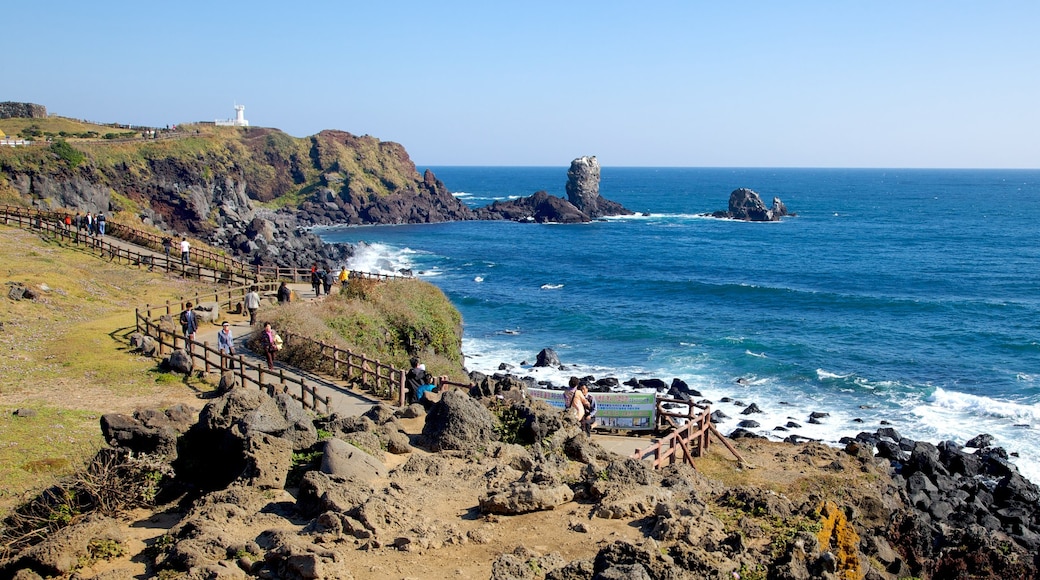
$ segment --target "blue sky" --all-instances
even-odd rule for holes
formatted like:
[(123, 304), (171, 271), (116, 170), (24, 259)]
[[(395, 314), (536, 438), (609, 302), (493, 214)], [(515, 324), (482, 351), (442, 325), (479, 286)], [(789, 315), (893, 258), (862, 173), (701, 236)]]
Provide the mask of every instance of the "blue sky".
[(419, 165), (567, 165), (575, 156), (596, 155), (604, 166), (924, 167), (1040, 167), (1040, 1), (647, 2), (396, 2), (59, 2), (9, 2), (4, 11), (5, 56), (0, 61), (0, 99), (44, 104), (53, 115), (156, 126), (233, 117), (233, 104), (243, 104), (250, 124), (278, 128), (300, 138), (330, 128), (400, 142)]

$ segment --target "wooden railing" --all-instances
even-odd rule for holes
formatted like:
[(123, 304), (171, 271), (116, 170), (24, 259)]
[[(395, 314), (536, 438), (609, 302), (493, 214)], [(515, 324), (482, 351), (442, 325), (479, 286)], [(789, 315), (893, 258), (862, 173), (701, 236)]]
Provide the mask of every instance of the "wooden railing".
[[(161, 306), (154, 307), (150, 305), (135, 309), (136, 329), (156, 340), (160, 355), (165, 354), (167, 347), (172, 351), (182, 347), (193, 360), (193, 368), (201, 368), (208, 372), (214, 369), (227, 369), (231, 360), (235, 362), (235, 373), (242, 386), (252, 385), (272, 395), (279, 392), (289, 394), (306, 408), (327, 414), (330, 409), (330, 397), (320, 395), (317, 387), (308, 383), (306, 379), (286, 375), (283, 369), (269, 370), (240, 356), (227, 356), (205, 342), (191, 341), (176, 331), (162, 328), (161, 320), (162, 316), (169, 316), (170, 323), (175, 325), (174, 314), (180, 312), (184, 305), (167, 302)], [(244, 286), (206, 295), (195, 295), (196, 303), (217, 302), (219, 306), (229, 308), (243, 298), (249, 287)], [(273, 282), (258, 284), (260, 291), (270, 291), (274, 286)]]
[[(656, 403), (657, 430), (674, 429), (667, 435), (646, 448), (634, 452), (631, 458), (640, 460), (652, 458), (652, 464), (655, 469), (667, 464), (674, 464), (680, 457), (683, 462), (695, 467), (693, 459), (707, 454), (711, 434), (715, 436), (736, 458), (742, 466), (751, 467), (734, 447), (717, 430), (712, 423), (710, 405), (702, 405), (684, 400), (668, 398), (657, 398)], [(675, 413), (664, 407), (667, 402), (687, 406), (687, 413)]]
[[(153, 255), (154, 263), (167, 271), (176, 270), (190, 272), (202, 267), (230, 274), (246, 281), (273, 280), (290, 280), (295, 283), (310, 281), (310, 268), (305, 268), (251, 265), (221, 253), (192, 245), (189, 249), (189, 265), (182, 264), (179, 241), (173, 238), (173, 246), (168, 252), (162, 241), (169, 236), (140, 230), (106, 219), (106, 234), (152, 250), (163, 256)], [(64, 211), (51, 211), (34, 208), (4, 205), (0, 207), (0, 217), (7, 223), (14, 223), (22, 227), (36, 227), (57, 233), (66, 232), (71, 239), (92, 238), (81, 230), (77, 231), (74, 224), (66, 229), (63, 218), (76, 212)], [(406, 279), (410, 276), (349, 271), (349, 277), (379, 280)]]
[[(242, 268), (242, 263), (212, 252), (192, 248), (193, 256), (207, 262), (209, 269), (200, 267), (186, 268), (181, 264), (179, 250), (174, 257), (168, 255), (146, 254), (112, 244), (104, 236), (88, 234), (64, 223), (65, 213), (13, 206), (0, 206), (0, 217), (5, 224), (43, 231), (94, 251), (112, 261), (126, 260), (128, 264), (181, 272), (212, 282), (229, 284), (229, 289), (193, 297), (195, 305), (215, 301), (224, 312), (232, 309), (244, 298), (249, 286), (256, 285), (261, 293), (274, 293), (277, 289), (277, 282), (257, 280), (262, 270), (253, 271)], [(320, 361), (328, 361), (335, 375), (344, 367), (343, 380), (359, 382), (376, 395), (402, 406), (405, 398), (404, 379), (406, 372), (361, 354), (316, 341), (304, 336), (286, 333), (286, 341), (317, 345)], [(150, 305), (135, 309), (138, 330), (157, 340), (161, 355), (165, 347), (178, 348), (178, 340), (187, 347), (187, 339), (175, 331), (163, 330), (156, 321), (163, 315), (174, 315), (174, 306), (168, 302), (164, 306), (154, 307)], [(276, 373), (236, 358), (242, 382), (246, 385), (245, 368), (255, 372), (259, 378), (247, 380), (271, 393), (277, 386), (263, 380), (265, 375), (276, 375), (283, 393), (289, 383), (296, 383), (302, 394), (293, 396), (305, 404), (309, 395), (311, 401), (309, 407), (316, 410), (320, 401), (328, 408), (328, 397), (323, 398), (302, 379), (287, 377), (280, 371)], [(162, 251), (162, 237), (108, 221), (106, 233), (130, 243)], [(226, 369), (226, 362), (219, 352), (204, 343), (192, 341), (192, 358), (200, 360), (207, 373), (213, 364)], [(310, 279), (310, 269), (272, 268), (272, 280), (286, 277)], [(350, 278), (384, 281), (409, 277), (351, 271)], [(218, 363), (210, 361), (210, 353), (217, 355)], [(185, 301), (177, 305), (177, 314), (183, 309)], [(193, 353), (196, 345), (201, 347), (201, 355)]]
[(399, 406), (403, 406), (405, 401), (405, 371), (353, 351), (307, 337), (289, 332), (284, 332), (285, 346), (293, 346), (293, 351), (302, 351), (294, 356), (306, 356), (303, 352), (317, 354), (318, 362), (317, 369), (307, 369), (328, 373), (345, 381), (358, 383), (361, 387), (382, 399), (392, 401)]
[[(658, 398), (656, 413), (658, 430), (674, 426), (674, 430), (645, 449), (637, 450), (631, 457), (642, 460), (651, 456), (654, 468), (658, 468), (666, 464), (674, 464), (678, 457), (693, 467), (693, 459), (707, 452), (711, 425), (710, 406), (677, 399), (665, 398)], [(674, 413), (664, 407), (664, 403), (675, 403), (686, 405), (688, 409), (686, 413)]]
[(90, 236), (86, 232), (64, 227), (64, 223), (42, 219), (42, 215), (32, 215), (27, 213), (6, 211), (10, 206), (0, 207), (0, 217), (6, 225), (13, 225), (23, 228), (43, 232), (66, 241), (114, 262), (166, 271), (178, 271), (184, 275), (194, 277), (206, 282), (234, 284), (249, 284), (256, 278), (250, 275), (196, 267), (182, 267), (179, 260), (172, 263), (155, 254), (139, 252), (133, 249), (121, 247), (108, 241), (106, 236)]

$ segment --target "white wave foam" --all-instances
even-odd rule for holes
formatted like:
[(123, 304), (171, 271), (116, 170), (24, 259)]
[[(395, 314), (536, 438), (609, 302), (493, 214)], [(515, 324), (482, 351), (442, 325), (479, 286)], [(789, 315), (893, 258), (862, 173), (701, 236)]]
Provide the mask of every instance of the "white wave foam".
[(935, 408), (962, 413), (969, 416), (978, 416), (1005, 419), (1016, 424), (1040, 425), (1040, 404), (1024, 404), (994, 399), (988, 397), (955, 392), (937, 388), (926, 401)]
[(482, 283), (484, 280), (485, 279), (481, 276), (477, 276), (474, 278), (474, 282), (478, 283)]
[(545, 290), (551, 290), (563, 288), (565, 286), (562, 284), (543, 284), (540, 288), (540, 289)]
[(770, 358), (764, 353), (756, 353), (749, 350), (745, 350), (745, 354), (753, 357), (766, 359), (764, 358)]
[(823, 369), (816, 369), (817, 376), (820, 380), (837, 379), (845, 379), (849, 378), (852, 374), (843, 374), (845, 375), (830, 372)]
[(353, 256), (349, 259), (347, 264), (350, 269), (365, 272), (383, 274), (397, 274), (402, 270), (414, 269), (416, 262), (415, 258), (422, 253), (410, 248), (401, 248), (381, 243), (359, 243), (355, 247)]

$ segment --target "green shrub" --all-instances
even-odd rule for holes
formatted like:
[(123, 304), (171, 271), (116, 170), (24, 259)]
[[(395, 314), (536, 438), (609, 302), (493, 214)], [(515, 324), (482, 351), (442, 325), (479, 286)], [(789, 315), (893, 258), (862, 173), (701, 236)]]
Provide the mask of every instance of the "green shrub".
[(71, 146), (63, 139), (57, 139), (50, 145), (49, 150), (68, 163), (71, 168), (77, 167), (85, 158), (84, 154)]

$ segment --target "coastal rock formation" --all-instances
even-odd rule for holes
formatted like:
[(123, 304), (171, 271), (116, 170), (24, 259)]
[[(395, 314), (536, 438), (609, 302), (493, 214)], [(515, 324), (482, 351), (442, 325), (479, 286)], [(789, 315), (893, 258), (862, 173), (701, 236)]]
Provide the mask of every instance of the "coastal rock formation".
[(599, 193), (599, 185), (601, 172), (599, 162), (595, 156), (583, 156), (572, 161), (567, 174), (568, 178), (566, 189), (568, 201), (577, 208), (591, 218), (620, 215), (631, 215), (635, 213), (614, 202), (601, 197)]
[(730, 193), (728, 210), (724, 212), (715, 212), (709, 215), (718, 218), (724, 218), (748, 221), (779, 221), (782, 217), (794, 214), (789, 214), (785, 205), (778, 197), (774, 197), (772, 207), (767, 208), (758, 193), (750, 189), (740, 188)]
[(503, 220), (542, 223), (581, 223), (591, 221), (590, 217), (566, 200), (549, 194), (544, 191), (539, 191), (530, 196), (509, 201), (497, 201), (488, 206), (474, 210), (479, 219), (490, 220)]
[(552, 196), (544, 191), (539, 191), (528, 197), (509, 201), (498, 201), (488, 206), (473, 211), (477, 219), (488, 220), (505, 220), (544, 223), (584, 223), (600, 217), (619, 215), (630, 215), (634, 213), (617, 203), (601, 197), (599, 193), (600, 167), (597, 159), (592, 155), (575, 159), (570, 166), (566, 188), (568, 199)]
[[(358, 137), (342, 131), (325, 131), (305, 139), (296, 139), (277, 130), (265, 128), (227, 129), (186, 125), (165, 134), (163, 139), (119, 143), (116, 152), (114, 143), (69, 139), (67, 146), (83, 156), (74, 162), (49, 153), (38, 160), (40, 149), (22, 147), (0, 162), (0, 190), (42, 208), (109, 214), (110, 219), (132, 207), (137, 219), (177, 237), (184, 235), (230, 251), (233, 256), (252, 264), (297, 267), (312, 263), (341, 264), (350, 254), (349, 246), (325, 244), (305, 227), (314, 225), (420, 223), (473, 219), (473, 212), (459, 200), (428, 170), (421, 176), (401, 145), (367, 136)], [(189, 155), (176, 145), (190, 139), (194, 142)], [(25, 117), (29, 111), (11, 111)]]
[[(790, 462), (803, 479), (788, 487), (764, 473), (768, 486), (726, 484), (682, 463), (654, 470), (649, 463), (611, 454), (542, 403), (514, 403), (504, 411), (494, 397), (476, 400), (459, 391), (446, 391), (423, 428), (429, 448), (390, 468), (381, 453), (368, 454), (336, 437), (310, 447), (325, 458), (294, 467), (287, 417), (265, 393), (236, 388), (208, 405), (195, 426), (179, 437), (180, 458), (163, 485), (188, 495), (179, 510), (163, 509), (179, 518), (152, 548), (126, 557), (149, 562), (149, 575), (183, 573), (186, 577), (343, 578), (379, 575), (389, 552), (406, 565), (424, 564), (429, 575), (447, 575), (466, 544), (496, 544), (490, 578), (728, 578), (738, 576), (780, 578), (1037, 578), (1037, 489), (1005, 462), (998, 448), (985, 447), (969, 454), (957, 445), (908, 442), (889, 428), (859, 435), (844, 451), (815, 443), (785, 444), (746, 438), (737, 443), (743, 453), (753, 453), (757, 472)], [(90, 516), (0, 561), (1, 577), (63, 574), (75, 568), (96, 539), (115, 547), (128, 547), (120, 525)], [(389, 427), (405, 414), (379, 405), (362, 416), (318, 420), (333, 432), (371, 432), (379, 425)], [(517, 542), (570, 543), (561, 552), (583, 555), (571, 562), (557, 553), (540, 555)], [(226, 477), (200, 481), (198, 470), (218, 454)], [(183, 418), (153, 411), (134, 418), (144, 423)], [(107, 422), (109, 432), (133, 421), (113, 415)], [(579, 548), (566, 537), (577, 534), (596, 547)], [(117, 568), (114, 577), (131, 577), (130, 568)], [(538, 428), (522, 437), (528, 417)], [(494, 443), (500, 434), (522, 444)], [(450, 564), (439, 564), (439, 550), (448, 552)], [(874, 445), (894, 459), (873, 457)], [(982, 436), (972, 442), (986, 446), (992, 441)], [(217, 437), (198, 439), (199, 429)], [(132, 439), (114, 436), (120, 446)], [(773, 491), (776, 484), (794, 495)]]

